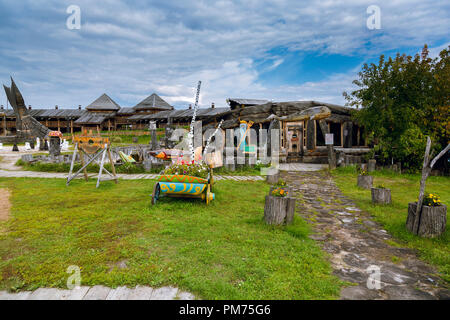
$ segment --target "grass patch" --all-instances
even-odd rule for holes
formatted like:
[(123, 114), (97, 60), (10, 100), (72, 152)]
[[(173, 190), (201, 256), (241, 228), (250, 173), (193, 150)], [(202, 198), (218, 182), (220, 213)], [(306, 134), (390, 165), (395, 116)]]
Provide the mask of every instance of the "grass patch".
[[(314, 241), (308, 238), (309, 226), (300, 217), (296, 217), (294, 224), (288, 227), (273, 227), (263, 223), (264, 197), (270, 187), (262, 182), (247, 182), (219, 181), (215, 186), (216, 199), (208, 206), (199, 200), (163, 199), (154, 206), (150, 206), (150, 195), (154, 182), (141, 180), (135, 181), (105, 182), (96, 190), (94, 179), (87, 182), (76, 180), (67, 188), (63, 179), (0, 178), (0, 187), (10, 188), (12, 195), (11, 219), (1, 225), (7, 231), (0, 235), (0, 289), (30, 290), (39, 287), (65, 287), (68, 276), (66, 272), (68, 265), (81, 266), (82, 285), (102, 284), (113, 287), (124, 285), (132, 287), (139, 284), (157, 287), (171, 285), (190, 291), (200, 298), (213, 299), (330, 299), (338, 297), (342, 282), (331, 274), (331, 268), (323, 252)], [(123, 260), (128, 266), (123, 270), (115, 266)]]
[[(66, 163), (51, 163), (37, 162), (29, 163), (20, 159), (16, 162), (16, 166), (21, 166), (23, 170), (41, 172), (59, 172), (68, 173), (70, 169), (70, 164)], [(214, 175), (243, 176), (252, 176), (261, 175), (260, 166), (245, 166), (238, 168), (234, 171), (229, 171), (226, 167), (214, 168)], [(153, 168), (147, 173), (142, 165), (128, 164), (123, 164), (115, 167), (117, 173), (135, 174), (148, 173), (161, 173), (161, 168)], [(87, 167), (87, 171), (91, 173), (99, 173), (99, 164), (92, 163)], [(74, 168), (74, 173), (81, 168), (81, 163), (75, 163)], [(103, 166), (111, 173), (111, 165), (107, 163)]]
[[(419, 192), (420, 178), (419, 174), (399, 174), (388, 170), (371, 172), (374, 177), (374, 185), (384, 184), (387, 188), (391, 189), (392, 205), (373, 205), (371, 201), (371, 191), (357, 187), (356, 182), (357, 173), (354, 167), (347, 167), (345, 168), (339, 168), (332, 172), (337, 185), (345, 195), (354, 200), (359, 207), (364, 210), (371, 213), (384, 227), (388, 231), (403, 245), (418, 250), (420, 258), (437, 267), (442, 274), (442, 278), (450, 283), (450, 219), (447, 220), (446, 230), (441, 237), (434, 239), (428, 239), (419, 237), (408, 232), (405, 227), (407, 215), (408, 203), (416, 201)], [(440, 195), (442, 203), (450, 205), (450, 181), (449, 177), (436, 177), (432, 176), (427, 179), (427, 190)]]

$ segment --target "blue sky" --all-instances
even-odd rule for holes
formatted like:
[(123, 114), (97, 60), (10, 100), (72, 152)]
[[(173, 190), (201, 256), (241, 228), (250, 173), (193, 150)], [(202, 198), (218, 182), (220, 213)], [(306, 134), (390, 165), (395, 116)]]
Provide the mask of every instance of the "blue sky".
[[(415, 54), (426, 42), (434, 55), (450, 44), (450, 1), (401, 0), (381, 1), (349, 0), (333, 1), (265, 0), (229, 1), (135, 1), (129, 3), (123, 0), (89, 1), (62, 0), (32, 1), (0, 0), (0, 78), (2, 83), (9, 84), (9, 75), (13, 76), (24, 96), (26, 103), (36, 108), (53, 108), (56, 104), (63, 108), (84, 107), (105, 92), (123, 107), (133, 106), (154, 91), (178, 108), (184, 108), (194, 100), (197, 81), (202, 79), (201, 106), (207, 108), (213, 101), (218, 106), (225, 106), (227, 97), (271, 99), (277, 101), (300, 100), (315, 100), (340, 104), (345, 103), (341, 92), (353, 89), (352, 83), (363, 63), (376, 61), (380, 54), (393, 55), (397, 52)], [(81, 8), (81, 30), (70, 30), (66, 27), (67, 9), (72, 4)], [(381, 30), (370, 30), (366, 27), (367, 9), (372, 4), (381, 8)], [(0, 104), (6, 105), (5, 93), (0, 91)]]

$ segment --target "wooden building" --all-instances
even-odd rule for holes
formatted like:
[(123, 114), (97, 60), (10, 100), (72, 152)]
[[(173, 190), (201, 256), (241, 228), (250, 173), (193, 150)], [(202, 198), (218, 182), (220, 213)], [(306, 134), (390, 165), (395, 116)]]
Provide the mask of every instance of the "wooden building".
[[(176, 110), (159, 96), (154, 93), (131, 108), (122, 108), (106, 94), (102, 95), (84, 109), (80, 106), (75, 109), (61, 109), (57, 106), (53, 109), (30, 109), (30, 114), (43, 124), (52, 130), (58, 130), (64, 132), (72, 132), (80, 131), (84, 128), (90, 128), (95, 131), (108, 130), (139, 129), (147, 129), (150, 121), (155, 121), (158, 127), (164, 127), (169, 123), (179, 126), (189, 126), (193, 113), (192, 107), (180, 110)], [(226, 100), (229, 106), (225, 107), (216, 107), (213, 102), (210, 108), (200, 108), (197, 113), (197, 119), (202, 121), (204, 130), (214, 127), (223, 119), (222, 129), (231, 129), (238, 128), (241, 120), (254, 122), (252, 127), (258, 134), (258, 129), (268, 129), (271, 122), (271, 114), (281, 117), (297, 113), (311, 107), (326, 106), (331, 110), (331, 116), (325, 120), (330, 131), (334, 136), (334, 147), (339, 152), (357, 155), (370, 151), (364, 139), (363, 128), (353, 121), (351, 115), (354, 109), (332, 104), (314, 101), (273, 102), (268, 100), (230, 98)], [(324, 137), (317, 121), (281, 121), (281, 145), (286, 161), (297, 162), (327, 162), (327, 155)], [(0, 106), (0, 134), (15, 133), (15, 116), (13, 110), (6, 110)]]

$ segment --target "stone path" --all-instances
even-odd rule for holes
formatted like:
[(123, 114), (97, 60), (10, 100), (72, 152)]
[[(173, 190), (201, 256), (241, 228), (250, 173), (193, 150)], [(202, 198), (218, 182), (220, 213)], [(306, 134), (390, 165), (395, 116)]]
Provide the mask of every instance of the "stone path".
[(27, 291), (16, 293), (9, 293), (5, 291), (0, 291), (0, 300), (193, 300), (196, 298), (191, 293), (185, 292), (173, 287), (164, 287), (156, 289), (150, 287), (138, 286), (132, 289), (125, 287), (118, 287), (114, 289), (99, 285), (91, 287), (84, 286), (70, 290), (66, 290), (53, 288), (40, 288), (34, 291)]
[[(297, 212), (312, 225), (315, 232), (311, 237), (320, 243), (323, 249), (330, 254), (331, 263), (334, 270), (334, 274), (343, 280), (358, 284), (344, 288), (341, 292), (341, 299), (405, 299), (409, 300), (420, 299), (450, 299), (450, 292), (448, 286), (438, 277), (435, 269), (418, 259), (415, 252), (411, 249), (393, 246), (388, 243), (391, 237), (380, 225), (373, 221), (369, 214), (358, 209), (352, 201), (344, 196), (337, 187), (330, 176), (325, 172), (291, 172), (282, 172), (282, 176), (298, 195)], [(375, 266), (380, 268), (380, 289), (368, 289), (367, 282), (369, 275), (368, 266)]]
[(25, 146), (18, 146), (19, 150), (19, 152), (15, 152), (11, 151), (12, 147), (10, 146), (4, 146), (0, 151), (0, 158), (1, 156), (0, 165), (0, 169), (5, 170), (21, 170), (21, 167), (15, 165), (16, 162), (20, 159), (22, 155), (28, 154), (32, 154), (41, 152), (43, 151), (35, 150), (25, 150)]
[(280, 164), (279, 165), (279, 169), (282, 171), (299, 171), (303, 172), (318, 171), (328, 168), (328, 164), (323, 164), (303, 163), (282, 163)]

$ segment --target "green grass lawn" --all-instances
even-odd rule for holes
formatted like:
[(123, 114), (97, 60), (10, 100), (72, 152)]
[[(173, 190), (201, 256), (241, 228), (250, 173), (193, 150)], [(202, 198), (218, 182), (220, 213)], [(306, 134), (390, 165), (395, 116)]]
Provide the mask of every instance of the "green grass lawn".
[[(447, 225), (445, 233), (441, 237), (433, 239), (428, 239), (419, 237), (412, 234), (407, 231), (405, 226), (406, 222), (408, 203), (416, 201), (419, 192), (420, 180), (420, 175), (402, 175), (387, 171), (377, 171), (370, 174), (374, 176), (374, 186), (384, 184), (386, 188), (391, 189), (392, 201), (392, 205), (373, 205), (371, 202), (371, 191), (359, 188), (356, 184), (357, 174), (354, 167), (348, 167), (346, 168), (339, 168), (332, 173), (338, 186), (345, 195), (354, 200), (359, 207), (364, 210), (371, 213), (384, 227), (388, 231), (396, 238), (399, 243), (418, 250), (420, 257), (431, 264), (437, 266), (442, 275), (443, 279), (450, 282), (450, 218), (447, 219)], [(450, 177), (429, 177), (427, 181), (426, 191), (431, 193), (440, 195), (443, 204), (450, 205)]]
[[(82, 285), (102, 284), (113, 287), (123, 285), (133, 287), (137, 284), (155, 286), (172, 285), (193, 293), (199, 298), (214, 299), (332, 299), (338, 297), (342, 282), (331, 274), (331, 268), (323, 251), (308, 237), (309, 227), (301, 218), (296, 217), (294, 224), (288, 227), (273, 227), (263, 224), (264, 197), (270, 187), (262, 182), (219, 181), (215, 186), (216, 199), (208, 206), (199, 200), (162, 199), (156, 206), (150, 206), (150, 196), (154, 181), (121, 181), (116, 185), (112, 182), (103, 182), (98, 190), (93, 179), (87, 183), (79, 179), (66, 188), (64, 179), (14, 179), (0, 178), (0, 188), (9, 188), (12, 192), (11, 218), (6, 222), (0, 222), (0, 289), (27, 290), (43, 287), (65, 287), (68, 276), (67, 267), (73, 264), (81, 267)], [(126, 262), (127, 267), (122, 269), (117, 266), (121, 262)]]
[[(68, 173), (70, 169), (70, 163), (52, 163), (38, 162), (28, 163), (20, 159), (16, 163), (16, 165), (21, 167), (24, 171), (49, 172), (63, 172)], [(261, 165), (257, 166), (252, 166), (244, 165), (246, 166), (236, 167), (236, 171), (231, 171), (224, 167), (214, 168), (214, 175), (244, 176), (250, 176), (261, 175)], [(128, 164), (130, 165), (115, 165), (116, 173), (134, 174), (151, 173), (157, 174), (161, 172), (162, 168), (153, 168), (147, 173), (142, 165)], [(87, 168), (87, 172), (95, 173), (99, 172), (99, 164), (90, 164)], [(81, 168), (81, 163), (77, 162), (74, 166), (74, 173)], [(111, 165), (107, 162), (104, 167), (111, 172)]]

